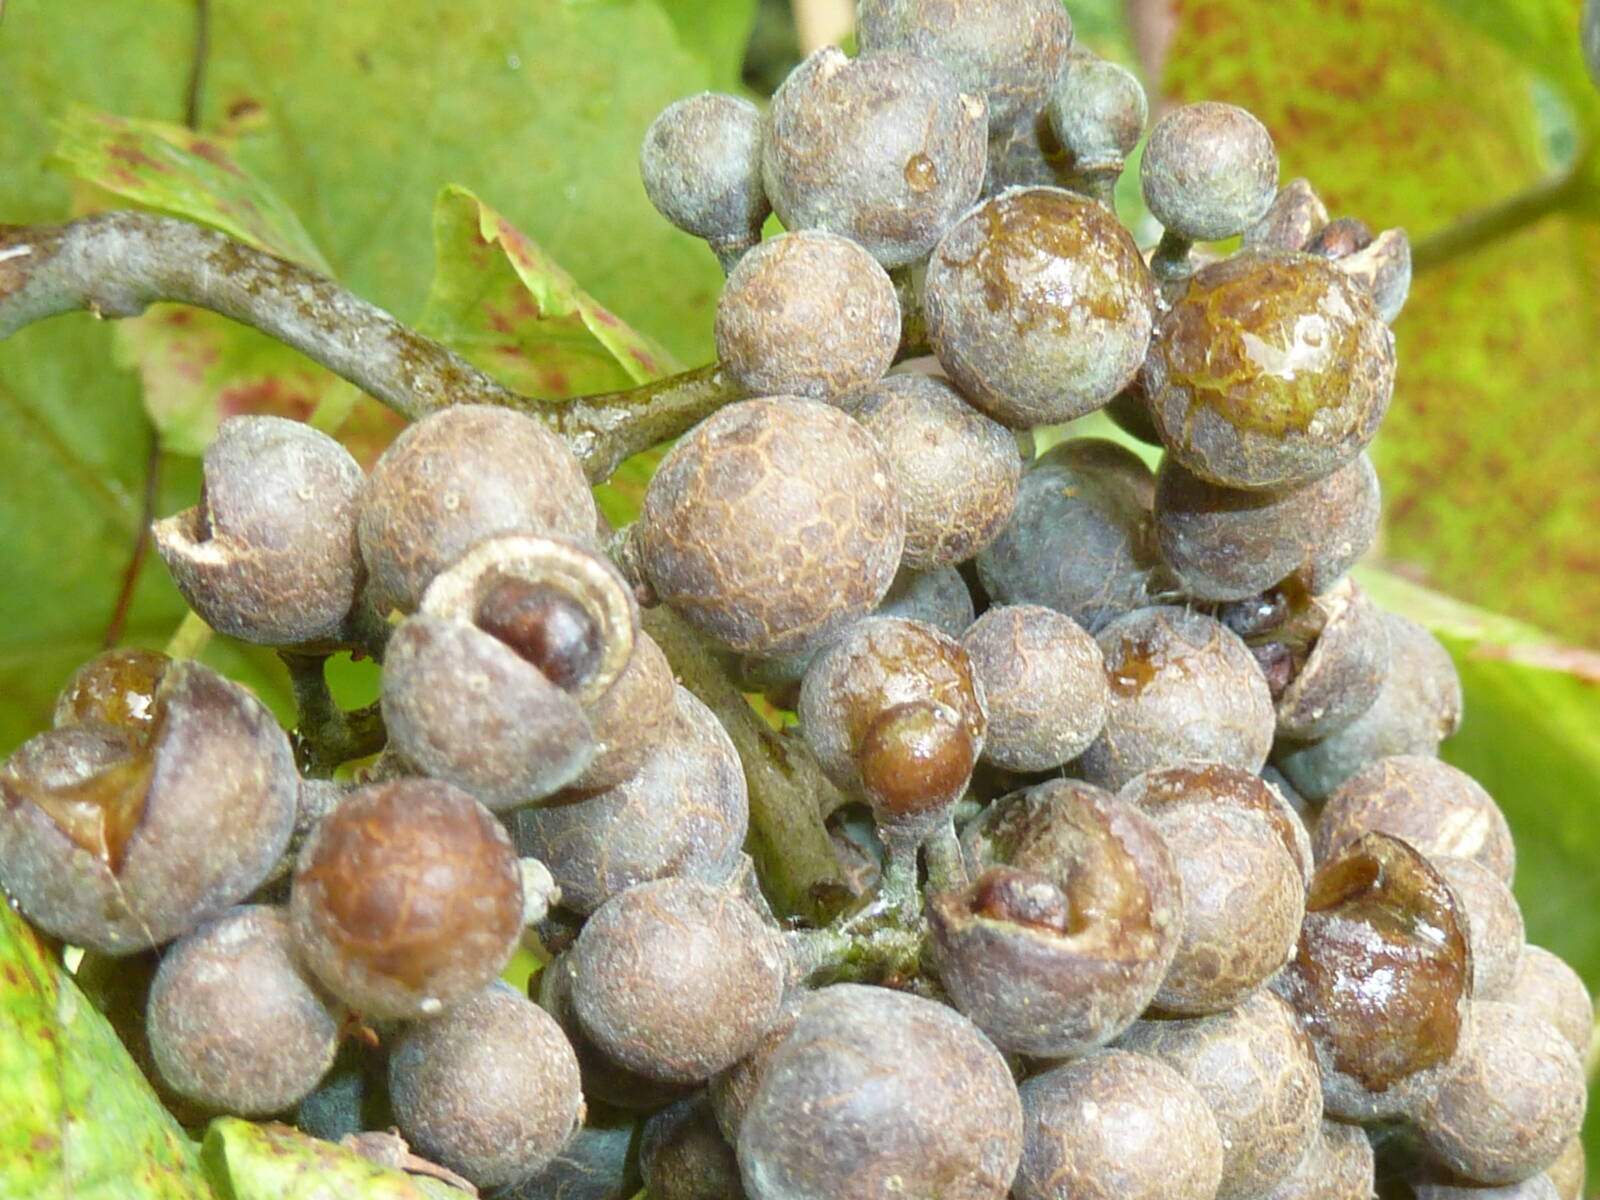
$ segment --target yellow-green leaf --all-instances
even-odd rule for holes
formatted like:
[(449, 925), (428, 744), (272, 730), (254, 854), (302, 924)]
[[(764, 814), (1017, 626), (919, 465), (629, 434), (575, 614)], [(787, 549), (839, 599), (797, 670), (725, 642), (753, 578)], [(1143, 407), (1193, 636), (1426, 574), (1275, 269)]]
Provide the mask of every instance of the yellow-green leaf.
[(213, 1121), (208, 1130), (200, 1154), (219, 1195), (229, 1200), (464, 1200), (466, 1193), (432, 1179), (380, 1166), (343, 1147), (317, 1139), (282, 1124), (257, 1124), (226, 1116)]

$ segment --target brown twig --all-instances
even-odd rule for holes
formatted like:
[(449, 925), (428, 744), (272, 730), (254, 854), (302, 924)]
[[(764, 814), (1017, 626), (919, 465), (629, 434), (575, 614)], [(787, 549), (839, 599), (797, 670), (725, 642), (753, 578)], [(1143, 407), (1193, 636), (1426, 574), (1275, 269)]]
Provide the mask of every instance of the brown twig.
[(604, 479), (624, 458), (675, 436), (744, 393), (716, 363), (631, 389), (558, 401), (530, 398), (508, 389), (453, 352), (312, 270), (191, 222), (140, 212), (113, 210), (59, 226), (0, 226), (0, 341), (34, 321), (83, 309), (107, 319), (139, 315), (151, 303), (169, 300), (208, 309), (259, 330), (289, 345), (412, 420), (457, 403), (484, 403), (514, 408), (542, 419), (567, 442), (592, 479)]

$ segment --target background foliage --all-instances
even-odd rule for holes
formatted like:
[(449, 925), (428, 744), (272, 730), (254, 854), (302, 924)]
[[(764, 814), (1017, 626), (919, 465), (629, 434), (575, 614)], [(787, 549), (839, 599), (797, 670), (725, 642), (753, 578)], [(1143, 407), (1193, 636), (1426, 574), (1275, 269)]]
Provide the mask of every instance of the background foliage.
[[(10, 0), (0, 30), (0, 221), (22, 224), (132, 203), (201, 220), (323, 269), (523, 389), (553, 396), (614, 386), (707, 358), (719, 274), (708, 252), (655, 217), (635, 179), (635, 149), (651, 117), (672, 98), (708, 88), (759, 90), (781, 76), (789, 46), (779, 5), (758, 13), (755, 0), (467, 0), (395, 10), (374, 0), (211, 1), (198, 89), (196, 0)], [(1383, 602), (1430, 624), (1457, 655), (1467, 693), (1467, 722), (1445, 755), (1480, 777), (1507, 810), (1519, 841), (1518, 889), (1532, 938), (1569, 957), (1595, 989), (1600, 977), (1600, 611), (1600, 237), (1600, 100), (1577, 57), (1577, 0), (1068, 0), (1082, 42), (1141, 69), (1155, 100), (1225, 99), (1251, 107), (1276, 135), (1286, 176), (1309, 176), (1337, 212), (1410, 231), (1421, 270), (1397, 329), (1402, 367), (1394, 407), (1375, 450), (1387, 494), (1384, 553), (1365, 579)], [(199, 451), (224, 413), (265, 410), (312, 419), (370, 461), (398, 426), (386, 413), (293, 352), (219, 319), (169, 306), (113, 328), (83, 315), (49, 322), (0, 345), (0, 554), (10, 570), (0, 593), (0, 754), (45, 725), (50, 698), (73, 667), (109, 637), (161, 646), (185, 611), (159, 564), (135, 554), (148, 509), (165, 515), (195, 501)], [(274, 1131), (219, 1122), (200, 1153), (155, 1105), (92, 1007), (9, 910), (0, 914), (0, 1193), (45, 1196), (312, 1195), (306, 1148)], [(217, 639), (205, 653), (288, 715), (284, 683), (271, 656)], [(346, 1162), (342, 1195), (421, 1195), (414, 1184)], [(1507, 231), (1474, 216), (1517, 196), (1543, 218)], [(626, 512), (648, 467), (629, 467), (602, 498), (612, 516)], [(1131, 178), (1120, 192), (1125, 219), (1148, 235)], [(357, 699), (372, 679), (351, 668), (342, 684)]]

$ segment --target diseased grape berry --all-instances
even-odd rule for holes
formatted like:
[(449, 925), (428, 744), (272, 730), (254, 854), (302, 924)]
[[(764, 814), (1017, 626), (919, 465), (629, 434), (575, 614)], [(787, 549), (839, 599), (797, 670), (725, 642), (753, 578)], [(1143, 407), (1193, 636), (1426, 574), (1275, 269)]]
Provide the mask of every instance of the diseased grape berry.
[(928, 338), (944, 370), (972, 403), (1001, 423), (1018, 428), (1068, 421), (1102, 406), (1130, 382), (1145, 357), (1155, 312), (1150, 275), (1131, 237), (1110, 212), (1096, 202), (1060, 189), (1035, 187), (1006, 191), (966, 214), (939, 243), (929, 261), (925, 292)]
[(977, 574), (992, 601), (1000, 604), (1045, 606), (1067, 615), (1093, 634), (1121, 615), (1151, 603), (1158, 585), (1153, 576), (1160, 562), (1149, 524), (1154, 485), (1150, 470), (1136, 455), (1116, 443), (1095, 439), (1075, 439), (1054, 445), (1024, 472), (1013, 516), (992, 544), (976, 557)]
[(1258, 1195), (1258, 1200), (1369, 1200), (1374, 1194), (1375, 1162), (1372, 1144), (1361, 1127), (1324, 1119), (1319, 1134), (1297, 1166), (1287, 1175)]
[(771, 209), (761, 181), (762, 113), (749, 99), (709, 91), (673, 102), (653, 120), (640, 149), (639, 170), (649, 200), (674, 226), (706, 241), (729, 268), (742, 252), (759, 242), (761, 227)]
[(705, 1092), (662, 1109), (645, 1123), (639, 1145), (640, 1169), (649, 1195), (657, 1200), (745, 1200), (734, 1149), (720, 1132)]
[(110, 954), (129, 954), (170, 940), (246, 897), (264, 880), (287, 848), (294, 823), (298, 779), (288, 739), (265, 707), (244, 689), (191, 660), (161, 663), (142, 657), (135, 662), (96, 663), (72, 685), (57, 711), (76, 722), (38, 734), (0, 765), (0, 883), (17, 907), (38, 927), (72, 944)]
[(883, 449), (898, 486), (906, 523), (902, 570), (921, 571), (965, 561), (992, 542), (1013, 512), (1023, 465), (1012, 432), (972, 408), (952, 385), (940, 378), (914, 373), (887, 377), (844, 401), (844, 407), (864, 425)]
[(1038, 605), (1000, 605), (991, 608), (962, 635), (961, 643), (984, 690), (989, 718), (982, 757), (999, 767), (1020, 772), (1048, 770), (1074, 759), (1094, 741), (1104, 723), (1108, 701), (1103, 656), (1096, 641), (1070, 617)]
[(1417, 1200), (1563, 1200), (1562, 1195), (1549, 1175), (1542, 1172), (1521, 1182), (1501, 1187), (1486, 1187), (1478, 1185), (1429, 1182), (1417, 1182), (1410, 1193)]
[(1328, 210), (1312, 185), (1305, 178), (1297, 178), (1280, 188), (1264, 215), (1242, 234), (1241, 248), (1303, 251), (1329, 220)]
[(520, 810), (516, 823), (519, 851), (545, 862), (560, 890), (562, 906), (586, 915), (632, 885), (676, 875), (716, 884), (726, 883), (736, 872), (749, 821), (745, 779), (735, 748), (711, 711), (683, 687), (676, 687), (668, 712), (672, 715), (659, 745), (633, 776), (600, 792), (568, 794), (555, 804)]
[(147, 1019), (150, 1050), (162, 1077), (176, 1092), (210, 1109), (234, 1114), (263, 1116), (282, 1112), (310, 1092), (332, 1065), (339, 1039), (340, 1007), (328, 999), (295, 962), (288, 921), (280, 909), (242, 905), (186, 934), (166, 952), (150, 990)]
[(608, 900), (585, 923), (568, 962), (573, 1009), (584, 1030), (600, 1049), (619, 1064), (646, 1077), (672, 1083), (703, 1082), (750, 1051), (775, 1018), (787, 980), (788, 958), (776, 932), (764, 925), (756, 912), (729, 890), (688, 879), (667, 879), (638, 885)]
[(806, 229), (777, 236), (747, 253), (731, 273), (717, 306), (715, 333), (719, 361), (748, 393), (758, 396), (788, 395), (828, 401), (873, 383), (888, 370), (901, 337), (901, 313), (894, 287), (884, 269), (854, 241), (827, 231)]
[(1050, 125), (1066, 156), (1068, 172), (1091, 188), (1091, 193), (1109, 207), (1113, 189), (1127, 158), (1143, 133), (1148, 114), (1147, 94), (1135, 75), (1126, 68), (1080, 48), (1069, 56), (1064, 72), (1045, 109)]
[(1152, 131), (1141, 162), (1141, 185), (1150, 212), (1170, 233), (1193, 241), (1212, 241), (1240, 234), (1265, 215), (1277, 191), (1278, 159), (1270, 133), (1253, 115), (1238, 106), (1208, 101), (1178, 107), (1160, 120)]
[(1148, 1055), (1169, 1066), (1195, 1087), (1210, 1108), (1222, 1135), (1223, 1161), (1218, 1200), (1243, 1200), (1257, 1195), (1291, 1172), (1321, 1133), (1323, 1109), (1315, 1058), (1293, 1011), (1273, 993), (1259, 990), (1230, 1011), (1195, 1018), (1139, 1021), (1118, 1040), (1117, 1047)]
[(1508, 885), (1475, 860), (1444, 854), (1430, 855), (1432, 864), (1453, 890), (1467, 922), (1467, 931), (1473, 966), (1472, 995), (1479, 1000), (1502, 1000), (1516, 976), (1523, 951), (1525, 928), (1521, 910)]
[(1258, 772), (1270, 748), (1275, 717), (1265, 678), (1244, 642), (1211, 617), (1176, 607), (1154, 607), (1134, 611), (1104, 627), (1097, 637), (1105, 659), (1109, 693), (1108, 717), (1101, 733), (1079, 760), (1085, 779), (1119, 789), (1143, 771), (1193, 760), (1210, 760)]
[(1067, 1200), (1079, 1196), (1115, 1196), (1125, 1200), (1213, 1200), (1222, 1173), (1223, 1145), (1216, 1121), (1201, 1094), (1183, 1076), (1152, 1057), (1109, 1049), (1031, 1077), (1019, 1088), (1024, 1113), (1024, 1149), (1013, 1195), (1019, 1200)]
[(595, 757), (570, 786), (574, 792), (592, 792), (610, 789), (634, 777), (669, 738), (674, 716), (674, 694), (677, 685), (670, 666), (658, 644), (641, 630), (635, 637), (634, 649), (617, 680), (589, 706), (586, 713), (595, 740)]
[(634, 1152), (639, 1128), (631, 1113), (597, 1116), (592, 1106), (585, 1122), (540, 1171), (495, 1192), (496, 1200), (632, 1200), (642, 1185)]
[(368, 596), (379, 613), (415, 611), (432, 579), (479, 541), (499, 534), (537, 534), (592, 541), (598, 527), (597, 511), (583, 471), (567, 446), (540, 421), (512, 410), (482, 405), (457, 405), (429, 415), (400, 434), (374, 466), (361, 499), (358, 532), (362, 555), (369, 573)]
[(1296, 487), (1323, 478), (1356, 456), (1373, 437), (1392, 397), (1395, 363), (1393, 338), (1364, 289), (1324, 259), (1302, 254), (1251, 250), (1199, 269), (1160, 321), (1149, 365), (1152, 416), (1171, 455), (1192, 473), (1219, 486), (1246, 490)]
[(1022, 1148), (1022, 1115), (1016, 1088), (1002, 1057), (966, 1018), (946, 1007), (914, 995), (852, 984), (837, 984), (806, 998), (795, 1028), (773, 1054), (742, 1123), (737, 1150), (745, 1186), (753, 1200), (867, 1200), (884, 1194), (883, 1179), (897, 1178), (904, 1195), (985, 1200), (1002, 1200), (1012, 1183)]
[(1162, 556), (1187, 591), (1196, 600), (1222, 601), (1241, 600), (1275, 586), (1292, 574), (1313, 594), (1326, 591), (1371, 545), (1378, 528), (1380, 499), (1377, 475), (1368, 457), (1363, 454), (1324, 478), (1298, 488), (1274, 492), (1252, 492), (1220, 487), (1202, 480), (1169, 458), (1158, 473), (1153, 515)]
[(1182, 918), (1181, 884), (1171, 853), (1147, 816), (1093, 786), (1059, 779), (998, 800), (962, 831), (961, 844), (971, 886), (930, 897), (928, 915), (934, 963), (953, 1002), (1003, 1049), (1045, 1057), (1072, 1057), (1110, 1041), (1149, 1005), (1178, 947)]
[(406, 1026), (390, 1056), (389, 1082), (397, 1123), (408, 1141), (424, 1156), (454, 1170), (482, 1188), (512, 1183), (544, 1167), (580, 1125), (584, 1111), (577, 1059), (555, 1019), (505, 983), (497, 980), (439, 1016)]
[(820, 229), (852, 239), (887, 268), (921, 259), (977, 197), (983, 180), (986, 118), (982, 99), (962, 93), (954, 76), (935, 58), (907, 51), (867, 52), (852, 60), (835, 46), (824, 46), (799, 63), (772, 97), (762, 149), (763, 182), (776, 214), (788, 229)]
[(1066, 9), (1051, 0), (862, 0), (858, 16), (858, 38), (862, 51), (872, 53), (890, 50), (911, 51), (938, 59), (953, 74), (963, 91), (981, 95), (986, 103), (988, 128), (997, 134), (1043, 106), (1058, 83), (1072, 44), (1072, 24)]
[(481, 990), (501, 971), (515, 948), (523, 923), (522, 877), (510, 838), (484, 807), (445, 782), (403, 778), (358, 788), (320, 822), (300, 851), (291, 890), (290, 915), (298, 952), (324, 986), (359, 1012), (372, 1017), (407, 1019), (433, 1015)]
[(784, 655), (814, 648), (877, 605), (895, 575), (903, 545), (904, 523), (897, 491), (880, 447), (858, 423), (832, 406), (791, 398), (766, 398), (731, 404), (695, 428), (663, 460), (646, 492), (635, 535), (640, 561), (657, 595), (692, 626), (737, 651)]
[(1493, 998), (1522, 1006), (1554, 1027), (1567, 1039), (1581, 1057), (1587, 1057), (1590, 1049), (1594, 1020), (1594, 1008), (1584, 981), (1566, 961), (1542, 947), (1527, 945), (1523, 950), (1516, 973), (1504, 994)]
[(203, 457), (204, 479), (199, 506), (153, 523), (152, 539), (186, 600), (212, 629), (247, 641), (276, 645), (338, 640), (354, 605), (364, 572), (356, 538), (357, 506), (365, 478), (351, 454), (331, 437), (299, 421), (256, 415), (224, 419)]
[(946, 566), (925, 571), (899, 571), (874, 615), (903, 618), (926, 623), (952, 637), (960, 637), (974, 619), (974, 606), (971, 592), (966, 582), (955, 568)]
[(133, 742), (147, 742), (155, 730), (157, 717), (156, 696), (161, 679), (174, 660), (159, 651), (130, 647), (103, 651), (87, 660), (75, 671), (58, 695), (53, 714), (53, 725), (58, 728), (81, 723), (103, 723), (120, 728)]

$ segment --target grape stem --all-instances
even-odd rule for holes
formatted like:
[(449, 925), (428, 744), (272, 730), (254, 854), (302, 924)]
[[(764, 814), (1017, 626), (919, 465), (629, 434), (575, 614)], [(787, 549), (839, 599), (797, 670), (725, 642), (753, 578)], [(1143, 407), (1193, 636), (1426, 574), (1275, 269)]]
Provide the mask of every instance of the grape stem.
[(1512, 235), (1552, 214), (1576, 207), (1592, 187), (1589, 171), (1594, 157), (1592, 153), (1581, 157), (1573, 168), (1558, 176), (1538, 183), (1497, 203), (1467, 214), (1450, 225), (1416, 242), (1413, 247), (1412, 260), (1414, 273), (1421, 273), (1472, 253)]
[(277, 338), (412, 420), (457, 403), (481, 403), (513, 408), (541, 419), (566, 441), (592, 481), (603, 480), (627, 457), (676, 436), (744, 392), (716, 362), (630, 389), (560, 400), (539, 399), (508, 389), (452, 351), (314, 271), (192, 222), (136, 211), (108, 211), (62, 225), (0, 226), (0, 341), (37, 320), (82, 309), (106, 319), (139, 316), (153, 302), (180, 302), (215, 312)]
[(344, 710), (335, 702), (327, 685), (325, 670), (328, 655), (299, 653), (279, 650), (279, 656), (287, 668), (298, 711), (294, 741), (299, 768), (310, 779), (330, 779), (341, 764), (378, 753), (387, 743), (386, 728), (377, 702), (357, 710)]

